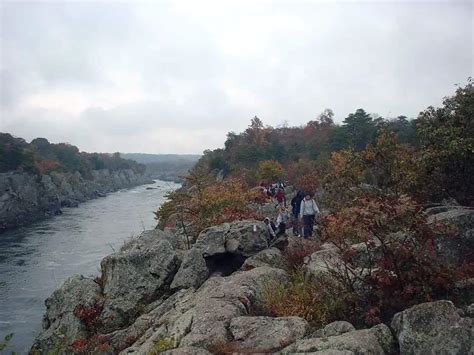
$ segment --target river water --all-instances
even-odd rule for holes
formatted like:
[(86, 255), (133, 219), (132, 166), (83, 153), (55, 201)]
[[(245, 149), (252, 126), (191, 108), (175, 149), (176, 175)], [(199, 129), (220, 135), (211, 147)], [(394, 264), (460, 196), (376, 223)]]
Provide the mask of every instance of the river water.
[(146, 229), (152, 229), (156, 224), (153, 213), (163, 203), (166, 193), (180, 187), (176, 184), (157, 180), (155, 183), (113, 193), (105, 197), (83, 203), (77, 208), (65, 209), (62, 215), (22, 228), (9, 231), (0, 235), (0, 343), (7, 334), (14, 333), (5, 354), (15, 351), (20, 354), (26, 353), (40, 330), (42, 317), (45, 312), (44, 300), (67, 278), (73, 274), (94, 275), (99, 273), (100, 261), (103, 257), (120, 248), (126, 240)]

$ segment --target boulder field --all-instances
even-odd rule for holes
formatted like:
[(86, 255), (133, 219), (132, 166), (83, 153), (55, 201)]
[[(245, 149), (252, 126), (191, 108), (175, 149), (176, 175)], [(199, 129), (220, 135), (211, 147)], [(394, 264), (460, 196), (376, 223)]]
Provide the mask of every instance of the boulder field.
[(116, 191), (123, 188), (127, 188), (144, 184), (153, 183), (151, 179), (145, 175), (139, 174), (130, 169), (111, 171), (104, 169), (92, 171), (92, 179), (85, 179), (78, 173), (52, 173), (48, 175), (37, 175), (13, 172), (0, 174), (0, 233), (7, 229), (25, 225), (52, 215), (60, 214), (63, 207), (77, 207), (80, 202), (103, 196), (107, 193)]
[[(474, 304), (462, 309), (457, 308), (451, 301), (443, 300), (419, 304), (396, 314), (388, 324), (379, 324), (367, 329), (357, 329), (351, 324), (343, 320), (331, 323), (320, 329), (315, 329), (304, 319), (297, 317), (270, 317), (262, 314), (263, 290), (268, 283), (289, 283), (289, 275), (280, 249), (268, 245), (265, 225), (261, 221), (245, 220), (216, 226), (203, 230), (190, 250), (185, 249), (182, 235), (160, 230), (146, 231), (126, 244), (121, 250), (103, 259), (100, 274), (95, 280), (76, 275), (70, 278), (47, 299), (42, 331), (35, 340), (30, 353), (71, 353), (85, 344), (104, 344), (103, 353), (145, 354), (277, 353), (282, 354), (307, 353), (325, 355), (385, 354), (474, 354)], [(440, 254), (457, 261), (463, 257), (455, 248), (472, 248), (474, 210), (458, 210), (437, 217), (451, 220), (459, 229), (456, 237), (447, 244), (438, 244)], [(327, 265), (338, 262), (337, 251), (328, 243), (306, 259), (306, 271), (309, 277), (325, 272)]]

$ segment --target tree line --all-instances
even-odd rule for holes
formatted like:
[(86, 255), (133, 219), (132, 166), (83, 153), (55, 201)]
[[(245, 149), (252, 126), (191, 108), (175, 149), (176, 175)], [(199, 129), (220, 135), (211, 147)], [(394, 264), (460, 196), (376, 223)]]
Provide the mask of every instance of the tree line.
[(121, 158), (119, 153), (110, 154), (104, 153), (92, 153), (80, 152), (76, 146), (66, 143), (50, 143), (46, 138), (35, 138), (29, 143), (20, 137), (15, 137), (8, 133), (0, 133), (0, 173), (15, 171), (22, 172), (27, 172), (35, 174), (45, 174), (53, 172), (79, 172), (84, 178), (88, 179), (92, 178), (92, 170), (108, 169), (112, 171), (124, 169), (131, 169), (137, 173), (143, 173), (145, 170), (145, 166), (134, 161)]

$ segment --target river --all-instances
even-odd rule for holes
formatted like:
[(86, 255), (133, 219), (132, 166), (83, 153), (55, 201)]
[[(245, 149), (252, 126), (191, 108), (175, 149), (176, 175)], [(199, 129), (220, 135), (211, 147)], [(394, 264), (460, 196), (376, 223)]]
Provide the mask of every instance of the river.
[(100, 261), (103, 257), (120, 248), (126, 240), (146, 229), (152, 229), (156, 224), (153, 213), (163, 203), (166, 193), (179, 187), (178, 184), (156, 180), (153, 185), (146, 185), (116, 192), (104, 197), (80, 204), (78, 208), (65, 209), (63, 214), (28, 226), (0, 234), (0, 343), (7, 334), (14, 333), (5, 354), (15, 351), (20, 354), (26, 353), (40, 330), (42, 317), (45, 312), (44, 300), (67, 278), (74, 274), (95, 275), (99, 273)]

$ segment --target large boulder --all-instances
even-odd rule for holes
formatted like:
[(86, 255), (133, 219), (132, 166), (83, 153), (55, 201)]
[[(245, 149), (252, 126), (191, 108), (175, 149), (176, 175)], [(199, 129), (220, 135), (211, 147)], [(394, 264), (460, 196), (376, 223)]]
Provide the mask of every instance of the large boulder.
[(453, 236), (443, 237), (439, 237), (435, 239), (435, 244), (438, 254), (442, 257), (445, 262), (455, 264), (461, 264), (464, 262), (474, 262), (474, 210), (460, 207), (458, 208), (451, 208), (444, 212), (433, 214), (428, 217), (428, 222), (432, 224), (441, 223), (446, 223), (454, 226), (455, 232)]
[(121, 250), (108, 256), (102, 260), (101, 265), (103, 284), (103, 291), (105, 298), (104, 309), (102, 315), (104, 326), (104, 331), (111, 331), (130, 324), (137, 316), (143, 306), (157, 299), (169, 290), (169, 286), (180, 265), (180, 260), (169, 241), (164, 238), (157, 237), (155, 232), (154, 234), (145, 233), (123, 246)]
[(41, 353), (46, 353), (52, 349), (65, 351), (77, 338), (89, 336), (89, 331), (84, 323), (75, 316), (76, 307), (81, 307), (85, 309), (100, 309), (103, 300), (100, 286), (91, 279), (85, 278), (80, 275), (75, 275), (66, 280), (45, 302), (47, 310), (43, 320), (43, 330), (35, 341), (32, 350)]
[(325, 337), (341, 335), (341, 334), (356, 330), (354, 326), (350, 323), (346, 321), (337, 321), (330, 323), (324, 327), (325, 328), (320, 329), (313, 334), (313, 337)]
[(302, 339), (298, 340), (293, 344), (282, 350), (283, 354), (296, 353), (314, 352), (325, 351), (319, 354), (340, 354), (333, 351), (349, 351), (356, 355), (363, 355), (374, 354), (372, 355), (392, 354), (396, 351), (393, 337), (389, 328), (385, 324), (380, 324), (372, 328), (352, 331), (335, 336)]
[(330, 274), (331, 269), (337, 269), (341, 262), (338, 252), (333, 249), (323, 249), (315, 252), (305, 259), (304, 269), (309, 278), (313, 278), (318, 279), (319, 277), (326, 276)]
[[(227, 277), (216, 276), (210, 278), (196, 291), (192, 288), (178, 291), (179, 297), (172, 296), (173, 302), (165, 301), (147, 315), (140, 316), (141, 321), (148, 320), (148, 330), (128, 348), (123, 350), (122, 354), (138, 354), (151, 353), (156, 345), (161, 341), (172, 345), (177, 354), (182, 349), (201, 348), (210, 349), (218, 347), (233, 341), (232, 335), (229, 328), (233, 319), (251, 314), (252, 310), (261, 306), (262, 298), (262, 290), (268, 282), (277, 282), (284, 283), (288, 282), (287, 275), (283, 270), (266, 267), (259, 267), (248, 271), (235, 273)], [(127, 333), (120, 333), (121, 338), (127, 337)]]
[(306, 333), (309, 326), (307, 322), (303, 319), (298, 317), (283, 317), (279, 318), (265, 317), (255, 317), (237, 317), (231, 320), (229, 330), (232, 336), (234, 346), (240, 351), (264, 352), (265, 353), (279, 350), (284, 347), (303, 337)]
[(274, 247), (266, 249), (247, 259), (245, 261), (241, 268), (243, 270), (249, 270), (258, 267), (264, 266), (268, 266), (276, 268), (285, 269), (286, 265), (285, 266), (285, 261), (280, 250)]
[(393, 319), (391, 325), (398, 339), (401, 354), (474, 354), (474, 323), (472, 318), (462, 318), (453, 303), (449, 301), (439, 301), (420, 304), (396, 314)]
[(268, 247), (267, 238), (267, 228), (263, 222), (250, 220), (222, 224), (211, 227), (201, 232), (195, 244), (185, 257), (181, 266), (171, 286), (172, 289), (176, 289), (192, 287), (197, 288), (212, 274), (227, 276), (241, 267), (246, 258), (256, 254)]

